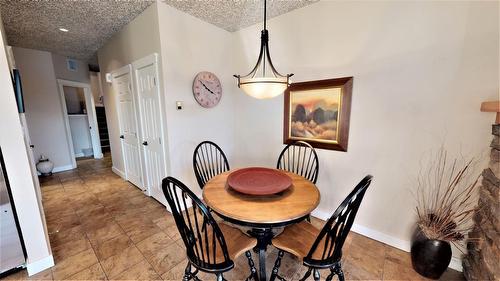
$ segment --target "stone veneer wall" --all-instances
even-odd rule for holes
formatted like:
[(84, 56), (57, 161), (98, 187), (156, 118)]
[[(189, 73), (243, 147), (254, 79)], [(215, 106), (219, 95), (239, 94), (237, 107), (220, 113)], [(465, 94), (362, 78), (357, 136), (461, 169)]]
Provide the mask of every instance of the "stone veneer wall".
[(470, 241), (467, 244), (468, 253), (463, 260), (464, 274), (467, 280), (500, 280), (500, 201), (499, 197), (500, 193), (500, 124), (495, 124), (492, 129), (494, 137), (491, 146), (491, 152), (489, 168), (485, 169), (482, 174), (482, 185), (480, 188), (479, 209), (474, 216), (474, 227), (469, 234)]

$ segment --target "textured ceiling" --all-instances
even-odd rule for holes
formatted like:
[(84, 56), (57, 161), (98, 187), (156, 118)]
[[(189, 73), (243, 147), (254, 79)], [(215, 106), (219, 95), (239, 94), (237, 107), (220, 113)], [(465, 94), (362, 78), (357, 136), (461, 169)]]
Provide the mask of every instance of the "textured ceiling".
[[(178, 9), (219, 27), (231, 32), (236, 31), (240, 29), (263, 21), (264, 0), (161, 0), (164, 2)], [(320, 0), (267, 0), (267, 15), (268, 19), (311, 4)]]
[[(90, 61), (94, 56), (95, 52), (116, 32), (138, 15), (154, 1), (105, 1), (93, 0), (89, 1), (79, 0), (0, 0), (0, 9), (9, 45), (15, 46), (49, 51), (74, 58)], [(67, 28), (69, 32), (59, 32), (60, 27)]]
[[(44, 50), (95, 63), (95, 53), (111, 36), (147, 8), (155, 0), (0, 0), (0, 10), (7, 35), (8, 43), (13, 46)], [(259, 22), (263, 21), (263, 0), (161, 0), (169, 5), (228, 31), (235, 31)], [(274, 17), (318, 1), (319, 0), (268, 0), (268, 18)], [(58, 31), (61, 27), (69, 30), (69, 32)]]

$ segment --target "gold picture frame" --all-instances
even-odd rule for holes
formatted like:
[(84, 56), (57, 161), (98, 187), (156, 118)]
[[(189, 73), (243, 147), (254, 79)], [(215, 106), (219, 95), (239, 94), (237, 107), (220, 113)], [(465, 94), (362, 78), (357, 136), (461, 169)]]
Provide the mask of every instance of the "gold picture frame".
[(353, 77), (344, 77), (342, 78), (294, 83), (289, 86), (285, 92), (284, 99), (284, 125), (283, 140), (285, 144), (298, 140), (306, 141), (316, 148), (344, 151), (347, 151), (348, 141), (350, 112), (352, 92)]

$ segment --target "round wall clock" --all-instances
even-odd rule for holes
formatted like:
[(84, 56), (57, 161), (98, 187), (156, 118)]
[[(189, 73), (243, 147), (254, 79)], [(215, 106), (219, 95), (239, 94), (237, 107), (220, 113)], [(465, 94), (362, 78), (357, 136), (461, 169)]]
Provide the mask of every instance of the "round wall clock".
[(222, 96), (222, 89), (221, 84), (219, 80), (216, 75), (210, 72), (203, 71), (197, 74), (193, 82), (193, 94), (195, 99), (202, 107), (209, 108), (216, 106), (219, 102)]

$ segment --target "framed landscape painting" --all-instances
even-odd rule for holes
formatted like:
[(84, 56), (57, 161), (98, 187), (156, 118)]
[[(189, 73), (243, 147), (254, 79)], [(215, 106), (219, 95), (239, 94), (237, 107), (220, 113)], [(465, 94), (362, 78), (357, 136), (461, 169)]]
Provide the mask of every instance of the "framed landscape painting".
[(292, 83), (285, 92), (284, 119), (284, 143), (287, 144), (297, 140), (301, 140), (310, 143), (313, 147), (332, 150), (347, 151), (348, 141), (350, 111), (353, 81), (353, 77), (344, 77), (344, 78)]

